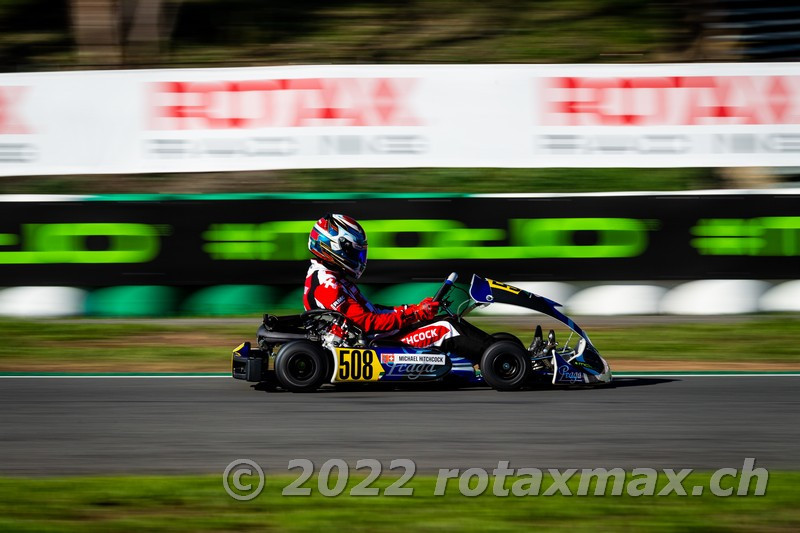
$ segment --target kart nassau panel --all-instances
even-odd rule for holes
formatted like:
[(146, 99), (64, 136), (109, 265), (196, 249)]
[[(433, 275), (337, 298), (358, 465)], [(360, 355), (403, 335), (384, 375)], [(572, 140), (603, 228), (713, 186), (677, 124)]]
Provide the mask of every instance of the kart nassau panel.
[(587, 383), (606, 383), (612, 381), (612, 373), (606, 361), (592, 349), (587, 349), (579, 344), (576, 354), (568, 358), (567, 361), (573, 368), (584, 372)]
[[(554, 350), (552, 363), (554, 370), (552, 380), (553, 384), (568, 384), (589, 383), (589, 376), (586, 375), (583, 370), (574, 367), (562, 357), (559, 353)], [(586, 371), (595, 372), (587, 368)]]
[(588, 346), (594, 348), (587, 334), (571, 319), (555, 308), (562, 305), (549, 299), (509, 285), (494, 280), (481, 278), (480, 276), (473, 274), (469, 292), (471, 298), (477, 303), (489, 304), (494, 303), (502, 303), (527, 308), (550, 316), (563, 323), (585, 340)]
[(428, 381), (440, 379), (453, 370), (453, 363), (448, 355), (435, 349), (395, 345), (396, 346), (378, 346), (367, 348), (335, 348), (334, 359), (335, 370), (331, 379), (331, 383), (358, 382), (383, 382)]
[(561, 354), (554, 350), (552, 357), (553, 367), (555, 370), (552, 376), (552, 384), (557, 384), (606, 383), (611, 381), (612, 377), (608, 364), (600, 357), (603, 367), (601, 371), (597, 370), (583, 359), (582, 355), (572, 357), (568, 359), (564, 359)]

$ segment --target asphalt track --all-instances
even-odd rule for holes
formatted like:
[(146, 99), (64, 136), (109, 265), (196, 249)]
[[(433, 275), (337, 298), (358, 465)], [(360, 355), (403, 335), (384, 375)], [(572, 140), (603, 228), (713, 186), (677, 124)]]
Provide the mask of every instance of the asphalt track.
[(411, 458), (422, 472), (442, 468), (495, 467), (500, 460), (509, 460), (512, 467), (566, 468), (625, 467), (716, 469), (720, 467), (740, 468), (745, 457), (756, 457), (758, 466), (777, 469), (800, 469), (800, 412), (800, 377), (690, 377), (619, 378), (613, 386), (595, 389), (537, 390), (505, 394), (486, 389), (451, 391), (416, 390), (327, 392), (299, 394), (254, 390), (248, 383), (222, 378), (155, 379), (151, 378), (0, 379), (0, 475), (43, 475), (133, 473), (218, 473), (233, 459), (250, 458), (269, 471), (285, 473), (289, 459), (310, 458), (318, 466), (329, 458), (342, 458), (354, 465), (359, 458), (377, 458), (387, 465), (394, 458)]

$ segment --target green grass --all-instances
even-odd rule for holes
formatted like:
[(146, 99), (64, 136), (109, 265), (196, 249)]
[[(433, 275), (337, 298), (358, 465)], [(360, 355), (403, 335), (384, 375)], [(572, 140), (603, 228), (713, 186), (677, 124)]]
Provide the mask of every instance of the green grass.
[(314, 191), (425, 192), (493, 193), (504, 192), (578, 192), (644, 190), (672, 191), (720, 186), (711, 169), (695, 168), (643, 169), (631, 168), (609, 168), (572, 169), (554, 168), (541, 169), (469, 168), (420, 168), (416, 169), (330, 169), (281, 171), (290, 181), (293, 191), (309, 190)]
[(116, 175), (40, 176), (32, 176), (22, 180), (0, 180), (0, 194), (34, 194), (39, 193), (62, 194), (209, 193), (279, 193), (326, 192), (485, 193), (509, 192), (524, 193), (644, 191), (671, 191), (729, 187), (713, 169), (697, 168), (642, 169), (634, 168), (542, 169), (492, 168), (401, 168), (395, 169), (334, 169), (280, 170), (253, 172)]
[[(243, 340), (254, 341), (259, 316), (243, 321), (212, 323), (179, 323), (148, 321), (88, 321), (84, 320), (44, 321), (0, 320), (0, 371), (145, 371), (228, 372), (230, 350)], [(693, 322), (691, 318), (678, 322), (627, 324), (604, 320), (593, 326), (592, 319), (582, 321), (594, 343), (613, 366), (635, 361), (638, 369), (647, 370), (647, 364), (668, 361), (676, 364), (675, 370), (691, 368), (703, 363), (714, 369), (717, 363), (741, 363), (782, 365), (787, 368), (797, 368), (800, 363), (800, 351), (796, 348), (800, 339), (800, 317), (792, 315), (723, 318), (718, 322)], [(537, 317), (490, 318), (475, 317), (474, 323), (490, 332), (507, 331), (515, 334), (528, 343)], [(567, 340), (563, 328), (557, 332), (562, 346)], [(546, 330), (555, 324), (541, 320)]]
[[(765, 496), (715, 497), (706, 489), (703, 496), (561, 496), (496, 497), (489, 488), (483, 495), (471, 498), (459, 495), (456, 482), (451, 480), (445, 496), (433, 496), (436, 484), (435, 476), (417, 476), (405, 486), (414, 488), (413, 496), (354, 497), (346, 493), (337, 497), (322, 497), (316, 489), (316, 478), (304, 485), (313, 488), (311, 497), (281, 496), (281, 492), (295, 477), (269, 476), (264, 492), (251, 502), (240, 502), (229, 498), (222, 488), (221, 475), (173, 476), (80, 477), (45, 479), (22, 479), (0, 478), (0, 531), (68, 532), (73, 531), (264, 531), (313, 532), (344, 529), (357, 532), (403, 531), (455, 531), (464, 532), (546, 530), (597, 531), (637, 531), (654, 529), (660, 531), (796, 531), (800, 521), (800, 509), (797, 505), (796, 488), (800, 480), (799, 472), (771, 472)], [(687, 488), (701, 484), (708, 488), (709, 473), (695, 473), (683, 484)], [(383, 476), (374, 486), (384, 488), (394, 480)], [(578, 487), (577, 476), (570, 483), (573, 494)], [(546, 474), (542, 486), (545, 490), (552, 482)], [(513, 478), (505, 486), (511, 488)]]
[(100, 323), (85, 322), (80, 320), (59, 322), (43, 321), (0, 320), (0, 337), (6, 340), (0, 347), (0, 370), (40, 371), (66, 369), (108, 371), (225, 371), (229, 370), (231, 349), (244, 340), (253, 340), (260, 318), (253, 316), (251, 325), (191, 325), (159, 324), (146, 322), (122, 323), (111, 321)]
[(800, 351), (797, 346), (800, 339), (800, 318), (775, 316), (742, 321), (711, 323), (686, 323), (678, 325), (668, 324), (641, 326), (605, 327), (589, 334), (593, 343), (599, 347), (608, 347), (607, 351), (610, 357), (618, 359), (635, 359), (652, 360), (665, 359), (685, 361), (713, 361), (717, 362), (732, 361), (773, 362), (800, 362)]

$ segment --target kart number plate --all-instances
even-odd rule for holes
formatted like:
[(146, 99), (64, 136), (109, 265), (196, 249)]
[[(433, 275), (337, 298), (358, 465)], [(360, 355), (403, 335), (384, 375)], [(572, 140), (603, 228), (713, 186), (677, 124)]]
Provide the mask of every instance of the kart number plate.
[(519, 294), (522, 290), (507, 284), (490, 279), (487, 279), (488, 283), (489, 283), (490, 287), (512, 293), (513, 294)]
[(380, 358), (374, 350), (364, 349), (336, 348), (337, 364), (337, 371), (334, 380), (336, 382), (366, 382), (377, 381), (383, 376), (384, 372), (383, 368), (380, 362)]

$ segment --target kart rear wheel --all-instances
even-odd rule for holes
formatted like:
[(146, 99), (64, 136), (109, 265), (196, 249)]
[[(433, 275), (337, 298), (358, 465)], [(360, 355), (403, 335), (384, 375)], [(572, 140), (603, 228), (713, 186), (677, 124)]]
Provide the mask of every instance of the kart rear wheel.
[(275, 360), (275, 375), (280, 386), (292, 392), (311, 392), (317, 390), (325, 381), (328, 376), (328, 363), (326, 355), (322, 348), (308, 341), (298, 340), (283, 345), (279, 350)]
[(510, 333), (504, 332), (498, 332), (491, 335), (493, 342), (504, 340), (511, 341), (517, 343), (520, 347), (524, 348), (525, 346), (521, 340), (516, 336)]
[(490, 345), (482, 355), (480, 367), (481, 373), (486, 383), (494, 389), (502, 391), (509, 391), (521, 389), (528, 381), (532, 372), (530, 354), (517, 342), (509, 340), (501, 340)]

